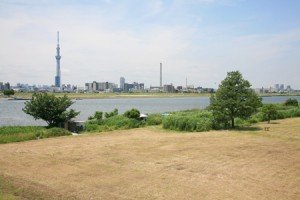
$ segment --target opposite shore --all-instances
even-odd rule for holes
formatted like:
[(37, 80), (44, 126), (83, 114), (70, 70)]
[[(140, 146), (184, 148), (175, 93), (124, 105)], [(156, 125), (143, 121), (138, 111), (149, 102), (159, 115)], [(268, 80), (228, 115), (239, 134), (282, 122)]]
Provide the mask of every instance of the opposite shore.
[[(76, 100), (85, 99), (119, 99), (125, 98), (123, 99), (130, 98), (178, 98), (183, 97), (181, 98), (188, 97), (210, 97), (212, 93), (52, 93), (57, 97), (61, 97), (65, 95), (72, 99), (78, 99)], [(33, 93), (31, 92), (18, 92), (12, 96), (8, 98), (0, 95), (0, 99), (21, 100), (26, 100), (31, 99)], [(299, 96), (300, 94), (299, 92), (295, 93), (277, 93), (259, 94), (260, 97), (283, 96)]]

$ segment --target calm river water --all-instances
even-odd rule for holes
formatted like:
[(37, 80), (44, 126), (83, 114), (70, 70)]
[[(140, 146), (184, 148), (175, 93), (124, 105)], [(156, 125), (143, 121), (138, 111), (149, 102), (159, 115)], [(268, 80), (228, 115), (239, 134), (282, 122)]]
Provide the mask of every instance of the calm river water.
[[(142, 112), (140, 113), (160, 113), (164, 112), (191, 109), (203, 109), (209, 105), (209, 97), (186, 97), (182, 98), (141, 98), (119, 99), (92, 99), (76, 100), (72, 107), (75, 111), (80, 111), (80, 115), (76, 118), (79, 120), (85, 120), (96, 111), (102, 111), (106, 112), (111, 111), (115, 108), (119, 109), (119, 113), (122, 113), (132, 108), (136, 108)], [(46, 125), (46, 123), (40, 120), (35, 120), (30, 116), (24, 113), (22, 110), (25, 101), (15, 100), (0, 100), (0, 126), (19, 125)], [(287, 96), (277, 96), (275, 97), (263, 97), (263, 103), (280, 103), (291, 97)], [(298, 101), (300, 101), (300, 96), (294, 96)]]

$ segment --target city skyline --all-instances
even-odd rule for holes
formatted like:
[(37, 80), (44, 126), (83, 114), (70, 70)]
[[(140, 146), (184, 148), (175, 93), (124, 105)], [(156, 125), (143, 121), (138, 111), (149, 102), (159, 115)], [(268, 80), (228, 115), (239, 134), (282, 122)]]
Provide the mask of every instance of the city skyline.
[(3, 35), (0, 39), (0, 80), (11, 84), (22, 83), (52, 85), (55, 72), (55, 62), (53, 58), (53, 47), (55, 43), (55, 31), (60, 30), (64, 36), (64, 41), (61, 45), (64, 51), (61, 73), (64, 78), (61, 84), (83, 85), (87, 82), (93, 81), (106, 80), (118, 83), (121, 76), (126, 77), (127, 82), (142, 82), (146, 85), (159, 85), (159, 63), (163, 63), (163, 84), (185, 85), (187, 76), (189, 84), (216, 88), (228, 71), (238, 70), (242, 72), (243, 76), (251, 82), (254, 88), (273, 86), (276, 82), (291, 86), (296, 89), (300, 88), (300, 82), (298, 76), (300, 72), (300, 56), (300, 18), (296, 8), (300, 6), (298, 1), (275, 1), (277, 3), (256, 1), (238, 0), (157, 1), (145, 2), (127, 1), (75, 1), (71, 4), (66, 1), (6, 0), (0, 2), (0, 23)]

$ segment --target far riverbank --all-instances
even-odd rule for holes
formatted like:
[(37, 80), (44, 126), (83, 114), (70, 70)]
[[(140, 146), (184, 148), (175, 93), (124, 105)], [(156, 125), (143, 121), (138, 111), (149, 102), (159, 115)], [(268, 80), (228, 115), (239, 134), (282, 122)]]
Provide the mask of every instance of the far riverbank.
[[(57, 97), (61, 97), (65, 95), (67, 95), (69, 98), (78, 100), (85, 99), (117, 99), (138, 98), (183, 98), (188, 97), (186, 98), (193, 97), (210, 97), (212, 93), (51, 93), (53, 94)], [(24, 100), (32, 98), (33, 92), (17, 92), (10, 98), (16, 98), (16, 100), (19, 100), (24, 99)], [(281, 94), (274, 93), (270, 94), (260, 94), (258, 95), (262, 97), (283, 96), (299, 96), (300, 94), (300, 93), (295, 93)], [(0, 96), (0, 100), (1, 99), (5, 98), (2, 96)]]

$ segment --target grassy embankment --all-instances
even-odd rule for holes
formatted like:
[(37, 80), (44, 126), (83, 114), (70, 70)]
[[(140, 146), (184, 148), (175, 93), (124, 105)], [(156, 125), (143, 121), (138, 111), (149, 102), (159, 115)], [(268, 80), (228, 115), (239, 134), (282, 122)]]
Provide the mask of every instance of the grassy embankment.
[[(271, 125), (265, 122), (256, 124), (244, 130), (215, 131), (196, 133), (183, 134), (176, 131), (164, 130), (157, 126), (112, 132), (105, 134), (86, 134), (75, 137), (67, 137), (19, 143), (4, 144), (0, 145), (0, 194), (3, 199), (162, 199), (246, 199), (252, 200), (261, 199), (278, 199), (295, 200), (300, 198), (299, 181), (298, 177), (299, 173), (300, 118), (271, 121)], [(262, 129), (266, 126), (270, 126), (269, 132)]]
[[(194, 132), (200, 132), (223, 128), (215, 124), (211, 111), (207, 110), (185, 110), (187, 111), (172, 112), (167, 116), (163, 116), (160, 114), (150, 114), (147, 119), (142, 120), (130, 118), (123, 115), (116, 115), (105, 118), (106, 117), (101, 117), (101, 119), (91, 119), (86, 122), (84, 132), (104, 132), (108, 131), (121, 130), (144, 127), (149, 126), (162, 125), (163, 128), (177, 131)], [(7, 143), (38, 139), (68, 135), (72, 133), (59, 128), (54, 128), (48, 129), (44, 127), (33, 127), (31, 126), (27, 127), (9, 126), (7, 127), (0, 127), (0, 143)], [(270, 120), (289, 118), (300, 117), (300, 108), (293, 106), (285, 106), (281, 104), (277, 104), (277, 111), (279, 113)], [(260, 107), (259, 111), (248, 119), (236, 119), (236, 124), (237, 128), (247, 127), (255, 123), (267, 121), (262, 112)]]
[(50, 128), (48, 129), (44, 127), (38, 126), (7, 126), (3, 127), (0, 127), (0, 144), (6, 143), (17, 142), (46, 138), (53, 137), (63, 136), (67, 135), (71, 135), (71, 133), (61, 128)]

